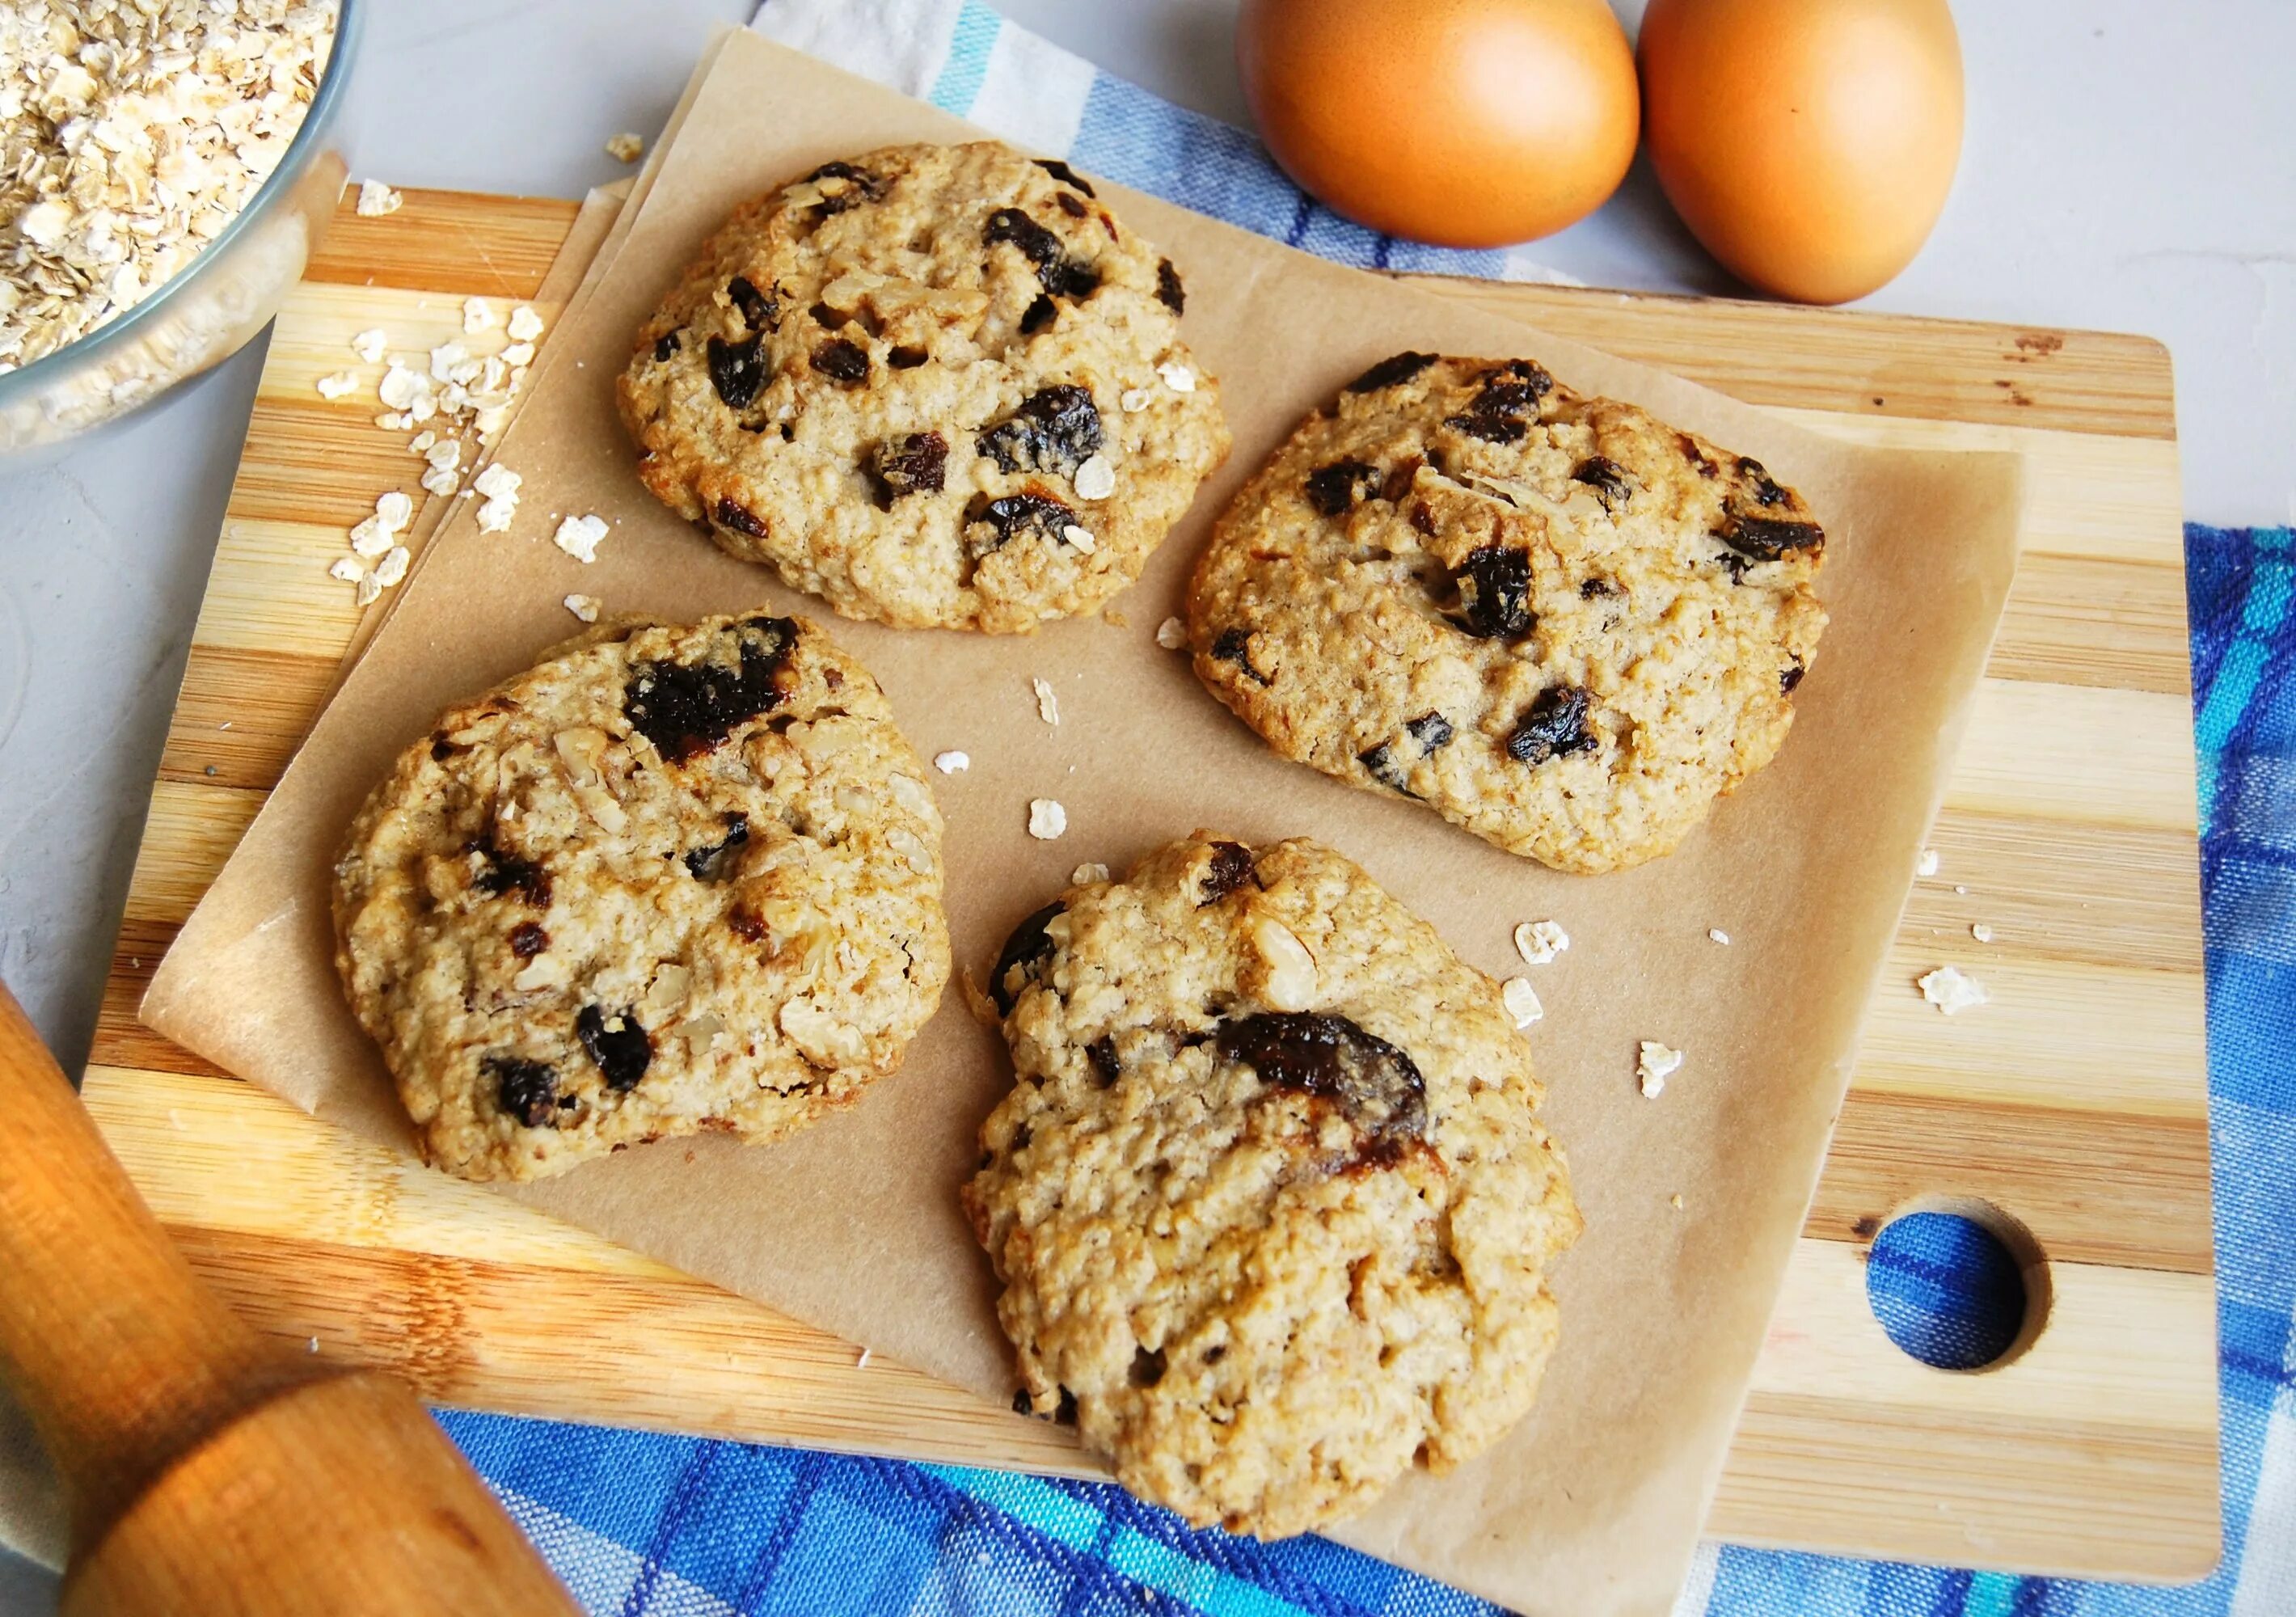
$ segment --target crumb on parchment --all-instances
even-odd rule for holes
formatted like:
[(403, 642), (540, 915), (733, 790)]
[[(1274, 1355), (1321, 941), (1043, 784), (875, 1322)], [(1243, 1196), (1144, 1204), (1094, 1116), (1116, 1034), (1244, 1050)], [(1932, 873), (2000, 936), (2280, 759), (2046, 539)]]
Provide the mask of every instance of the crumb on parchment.
[(1653, 1040), (1644, 1040), (1639, 1043), (1637, 1060), (1637, 1079), (1641, 1093), (1646, 1098), (1655, 1098), (1664, 1090), (1667, 1079), (1683, 1066), (1685, 1053)]
[(1513, 931), (1513, 944), (1527, 964), (1538, 965), (1551, 963), (1558, 954), (1570, 948), (1570, 939), (1560, 923), (1550, 919), (1519, 924)]

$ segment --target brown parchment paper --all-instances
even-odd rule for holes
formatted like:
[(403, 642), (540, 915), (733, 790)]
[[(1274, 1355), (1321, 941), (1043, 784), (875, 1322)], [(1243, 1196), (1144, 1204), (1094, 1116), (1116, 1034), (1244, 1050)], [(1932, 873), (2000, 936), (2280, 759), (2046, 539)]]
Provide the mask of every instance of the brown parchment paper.
[[(1119, 871), (1155, 845), (1201, 825), (1254, 841), (1309, 833), (1348, 852), (1483, 970), (1512, 975), (1516, 922), (1556, 917), (1572, 947), (1533, 976), (1547, 1014), (1529, 1033), (1586, 1214), (1587, 1233), (1559, 1274), (1564, 1336), (1532, 1417), (1485, 1457), (1443, 1478), (1414, 1474), (1337, 1538), (1540, 1617), (1663, 1613), (1685, 1571), (1849, 1074), (1857, 1034), (2012, 578), (2021, 498), (2017, 457), (1860, 450), (1816, 438), (1697, 386), (1107, 186), (1120, 217), (1171, 253), (1191, 291), (1185, 335), (1221, 385), (1236, 449), (1114, 614), (1015, 640), (845, 623), (722, 554), (644, 493), (611, 400), (633, 332), (705, 234), (739, 201), (825, 160), (895, 140), (967, 136), (950, 117), (746, 34), (727, 39), (549, 347), (557, 356), (499, 447), (526, 484), (511, 533), (480, 536), (464, 501), (162, 966), (143, 1009), (151, 1026), (324, 1118), (403, 1146), (409, 1135), (378, 1057), (348, 1015), (332, 968), (328, 865), (361, 798), (442, 706), (514, 671), (575, 628), (560, 602), (578, 588), (619, 610), (685, 617), (767, 605), (817, 616), (878, 675), (919, 752), (964, 748), (972, 769), (931, 780), (947, 819), (948, 907), (958, 965), (981, 976), (1009, 928), (1094, 859)], [(1300, 417), (1368, 363), (1402, 348), (1538, 359), (1573, 388), (1630, 398), (1767, 464), (1808, 497), (1831, 536), (1821, 589), (1833, 619), (1785, 750), (1675, 856), (1630, 873), (1570, 878), (1500, 852), (1413, 805), (1358, 792), (1273, 756), (1153, 640), (1222, 502)], [(745, 1149), (715, 1138), (632, 1151), (510, 1194), (1004, 1403), (1013, 1384), (987, 1268), (956, 1209), (980, 1120), (1011, 1081), (999, 1041), (951, 992), (898, 1073), (851, 1111), (776, 1145)], [(560, 515), (593, 510), (616, 524), (586, 568), (550, 545)], [(1633, 1074), (1640, 1038), (1688, 1052), (1660, 1099), (1641, 1098)], [(1053, 843), (1025, 835), (1026, 802), (1039, 795), (1067, 806), (1070, 831)], [(1054, 685), (1062, 723), (1037, 719), (1030, 677)]]

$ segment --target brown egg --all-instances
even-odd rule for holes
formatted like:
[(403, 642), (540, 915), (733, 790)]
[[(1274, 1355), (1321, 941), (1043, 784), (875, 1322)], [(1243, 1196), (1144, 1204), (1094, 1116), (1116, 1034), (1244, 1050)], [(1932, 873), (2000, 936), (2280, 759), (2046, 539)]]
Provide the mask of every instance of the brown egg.
[(1245, 91), (1268, 150), (1299, 184), (1336, 211), (1380, 232), (1450, 246), (1490, 248), (1561, 230), (1599, 206), (1623, 178), (1636, 145), (1638, 110), (1632, 51), (1603, 0), (1243, 0), (1236, 47)]
[(1964, 94), (1957, 35), (1945, 0), (1651, 0), (1642, 24), (1639, 48), (1648, 150), (1662, 187), (1691, 230), (1724, 265), (1756, 287), (1805, 302), (1836, 303), (1866, 295), (1909, 264), (1931, 232), (1947, 199), (1960, 152)]

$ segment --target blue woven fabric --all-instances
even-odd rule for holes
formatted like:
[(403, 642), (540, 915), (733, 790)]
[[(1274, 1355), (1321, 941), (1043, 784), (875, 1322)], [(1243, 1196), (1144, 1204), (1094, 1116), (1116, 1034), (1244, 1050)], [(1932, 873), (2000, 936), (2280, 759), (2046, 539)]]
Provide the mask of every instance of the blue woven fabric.
[[(1079, 1617), (1114, 1613), (1202, 1613), (1207, 1617), (1479, 1617), (1497, 1608), (1316, 1539), (1270, 1546), (1190, 1530), (1109, 1487), (452, 1412), (440, 1418), (592, 1613), (686, 1617), (727, 1613)], [(2296, 540), (2287, 529), (2230, 531), (2189, 526), (2186, 536), (2201, 790), (2222, 1374), (2226, 1561), (2215, 1578), (2191, 1588), (2139, 1589), (1702, 1546), (1677, 1617), (2296, 1617)], [(769, 0), (757, 23), (765, 31), (1092, 170), (1347, 263), (1521, 279), (1549, 278), (1528, 254), (1449, 252), (1396, 242), (1333, 218), (1288, 185), (1247, 135), (1166, 104), (1010, 26), (978, 0)], [(2001, 1257), (1954, 1219), (1905, 1219), (1884, 1235), (1868, 1285), (1895, 1338), (1933, 1362), (1974, 1362), (1997, 1352), (2016, 1307)]]

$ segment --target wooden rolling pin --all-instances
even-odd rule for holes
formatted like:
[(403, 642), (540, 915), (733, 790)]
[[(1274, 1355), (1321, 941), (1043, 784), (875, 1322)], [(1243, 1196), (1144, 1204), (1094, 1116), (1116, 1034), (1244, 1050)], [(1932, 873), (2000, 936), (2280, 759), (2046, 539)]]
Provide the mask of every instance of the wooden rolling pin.
[(256, 1334), (209, 1293), (164, 1235), (5, 987), (0, 985), (0, 1375), (25, 1408), (63, 1481), (73, 1528), (61, 1605), (65, 1617), (549, 1617), (579, 1609), (406, 1387), (374, 1371), (340, 1371)]

